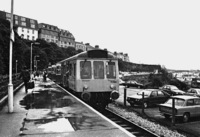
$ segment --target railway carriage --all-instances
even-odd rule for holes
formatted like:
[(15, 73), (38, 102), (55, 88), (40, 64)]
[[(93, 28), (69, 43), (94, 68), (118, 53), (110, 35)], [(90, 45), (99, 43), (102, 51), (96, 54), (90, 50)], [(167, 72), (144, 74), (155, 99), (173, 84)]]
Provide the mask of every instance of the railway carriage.
[(119, 78), (118, 59), (112, 54), (105, 50), (96, 49), (94, 50), (86, 51), (66, 59), (59, 62), (61, 65), (61, 73), (62, 85), (68, 89), (74, 92), (75, 94), (88, 103), (93, 106), (104, 107), (113, 100), (116, 100), (119, 96)]
[(61, 84), (62, 80), (61, 82), (61, 64), (59, 63), (54, 64), (56, 65), (49, 66), (47, 70), (48, 74), (48, 77), (58, 84)]
[(47, 71), (48, 74), (51, 74), (52, 72), (52, 66), (48, 66)]

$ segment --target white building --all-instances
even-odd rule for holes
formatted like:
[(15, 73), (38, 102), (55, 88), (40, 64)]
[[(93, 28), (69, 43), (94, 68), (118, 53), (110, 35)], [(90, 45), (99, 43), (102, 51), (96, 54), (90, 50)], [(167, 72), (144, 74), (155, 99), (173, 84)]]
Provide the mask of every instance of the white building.
[[(17, 31), (18, 35), (25, 39), (32, 40), (36, 40), (38, 37), (38, 24), (37, 20), (24, 17), (20, 16), (14, 14), (13, 17), (13, 27), (14, 25), (17, 29)], [(5, 19), (10, 21), (11, 19), (11, 14), (7, 12), (3, 11), (0, 11), (0, 18)]]
[(86, 51), (86, 49), (87, 49), (85, 44), (82, 43), (84, 42), (75, 42), (75, 49), (77, 50), (81, 49), (80, 50)]

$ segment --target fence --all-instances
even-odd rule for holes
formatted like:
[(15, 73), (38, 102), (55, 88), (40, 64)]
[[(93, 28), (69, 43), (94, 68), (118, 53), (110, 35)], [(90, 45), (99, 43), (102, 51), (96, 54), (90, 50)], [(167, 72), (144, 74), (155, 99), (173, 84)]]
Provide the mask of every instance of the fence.
[[(9, 75), (0, 75), (0, 85), (4, 84), (9, 82)], [(19, 78), (20, 74), (21, 73), (16, 73), (12, 75), (12, 79), (15, 80)]]

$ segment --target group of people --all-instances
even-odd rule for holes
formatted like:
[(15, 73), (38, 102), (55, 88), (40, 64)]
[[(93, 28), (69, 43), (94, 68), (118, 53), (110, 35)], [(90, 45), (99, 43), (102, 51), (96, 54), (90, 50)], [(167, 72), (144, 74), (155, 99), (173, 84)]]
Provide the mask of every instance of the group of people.
[[(25, 88), (25, 92), (28, 93), (28, 84), (31, 79), (31, 75), (29, 71), (29, 69), (28, 69), (25, 67), (24, 67), (21, 72), (19, 78), (20, 79), (22, 79), (24, 83)], [(43, 81), (46, 82), (47, 80), (47, 73), (45, 70), (43, 73)], [(39, 72), (35, 72), (34, 75), (35, 78), (36, 76), (39, 77), (40, 73)]]

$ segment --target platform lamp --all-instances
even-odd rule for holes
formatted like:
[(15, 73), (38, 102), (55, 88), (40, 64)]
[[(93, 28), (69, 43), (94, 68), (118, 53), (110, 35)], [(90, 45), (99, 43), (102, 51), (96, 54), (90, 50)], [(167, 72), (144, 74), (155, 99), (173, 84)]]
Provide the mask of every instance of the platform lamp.
[[(35, 55), (34, 58), (34, 71), (35, 71), (37, 60), (36, 58), (40, 56), (39, 55)], [(37, 72), (37, 69), (36, 70)]]
[(41, 44), (38, 42), (31, 42), (31, 48), (30, 61), (30, 77), (32, 81), (32, 46), (33, 44), (37, 45)]
[(39, 61), (41, 60), (36, 60), (36, 70), (37, 72), (38, 65), (38, 61)]
[(12, 59), (13, 45), (14, 39), (13, 24), (13, 14), (14, 0), (11, 0), (11, 13), (10, 28), (10, 44), (9, 59), (9, 76), (8, 91), (8, 113), (12, 113), (14, 108), (13, 99), (13, 91), (12, 76)]

